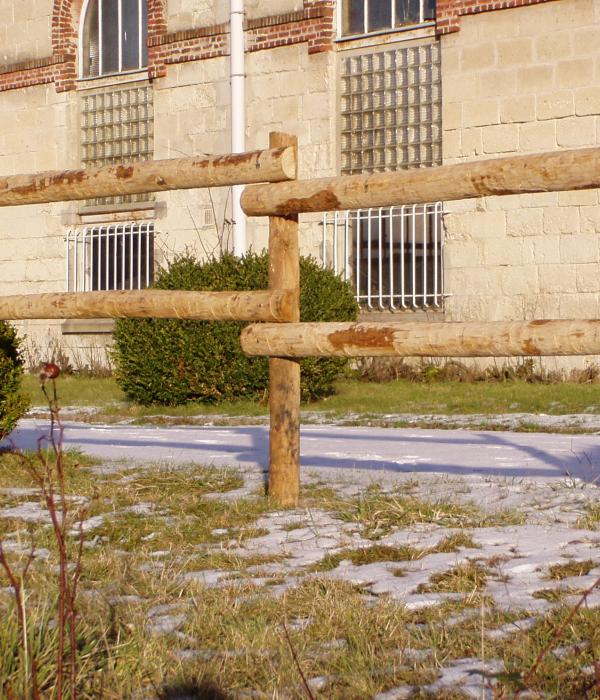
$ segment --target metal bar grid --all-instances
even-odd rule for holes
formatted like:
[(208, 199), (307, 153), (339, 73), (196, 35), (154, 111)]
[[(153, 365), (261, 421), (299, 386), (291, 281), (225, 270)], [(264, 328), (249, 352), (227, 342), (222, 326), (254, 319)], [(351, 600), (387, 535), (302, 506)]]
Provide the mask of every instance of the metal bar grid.
[(66, 236), (67, 250), (67, 291), (71, 292), (140, 290), (150, 286), (154, 278), (154, 224), (150, 222), (132, 222), (126, 223), (81, 227), (69, 229)]
[(368, 209), (325, 214), (322, 221), (323, 235), (321, 250), (323, 264), (330, 267), (344, 279), (352, 283), (357, 300), (362, 307), (370, 311), (437, 310), (443, 308), (443, 204), (439, 202), (431, 204)]

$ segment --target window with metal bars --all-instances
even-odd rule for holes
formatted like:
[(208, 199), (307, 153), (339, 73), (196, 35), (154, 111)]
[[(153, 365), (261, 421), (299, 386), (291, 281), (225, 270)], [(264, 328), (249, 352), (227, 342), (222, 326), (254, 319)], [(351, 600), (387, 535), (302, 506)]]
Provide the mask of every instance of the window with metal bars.
[[(82, 163), (84, 168), (89, 167), (144, 161), (152, 158), (153, 150), (153, 94), (150, 84), (136, 87), (113, 88), (99, 92), (82, 94), (81, 111)], [(152, 195), (129, 195), (89, 200), (86, 205), (99, 205), (146, 201), (150, 200)]]
[(82, 76), (86, 78), (143, 69), (148, 64), (148, 52), (146, 44), (148, 29), (148, 13), (146, 0), (89, 0), (85, 14), (83, 30)]
[(342, 174), (350, 174), (437, 165), (442, 163), (441, 98), (441, 70), (439, 41), (419, 46), (342, 58), (341, 111), (341, 129)]
[(123, 223), (82, 227), (69, 230), (67, 237), (67, 285), (68, 291), (78, 292), (124, 290), (139, 290), (150, 286), (154, 279), (154, 225), (150, 222), (145, 223)]
[(344, 36), (362, 35), (405, 27), (411, 25), (416, 25), (435, 20), (436, 12), (436, 0), (345, 0), (342, 6), (342, 32)]

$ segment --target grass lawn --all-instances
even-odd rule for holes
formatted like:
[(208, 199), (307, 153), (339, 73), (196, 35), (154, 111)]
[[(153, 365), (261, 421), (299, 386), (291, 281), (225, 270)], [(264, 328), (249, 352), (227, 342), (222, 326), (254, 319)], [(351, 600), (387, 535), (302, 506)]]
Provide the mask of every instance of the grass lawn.
[[(504, 382), (465, 383), (446, 381), (442, 382), (418, 383), (401, 380), (382, 383), (364, 382), (353, 379), (346, 379), (336, 383), (334, 394), (319, 401), (303, 406), (303, 410), (326, 411), (338, 416), (349, 413), (390, 414), (406, 413), (415, 414), (439, 414), (454, 415), (512, 413), (553, 414), (596, 413), (600, 412), (600, 384), (583, 384), (564, 382), (550, 385), (531, 383), (521, 380), (508, 380)], [(213, 406), (194, 404), (176, 407), (141, 407), (130, 404), (114, 379), (89, 379), (67, 376), (59, 379), (57, 384), (61, 406), (99, 407), (103, 416), (124, 418), (142, 418), (159, 414), (182, 417), (200, 415), (259, 416), (268, 414), (268, 405), (251, 402), (225, 403)], [(31, 395), (33, 406), (45, 406), (45, 400), (36, 377), (28, 374), (23, 380), (23, 390)]]
[[(472, 538), (478, 529), (510, 527), (526, 522), (532, 509), (484, 514), (467, 494), (460, 504), (410, 480), (387, 493), (372, 487), (356, 497), (317, 482), (303, 486), (299, 509), (274, 509), (260, 489), (233, 500), (227, 494), (245, 483), (241, 473), (192, 464), (173, 469), (158, 465), (114, 466), (102, 475), (91, 470), (89, 460), (76, 452), (66, 454), (64, 488), (72, 508), (68, 530), (77, 518), (96, 520), (84, 534), (77, 604), (77, 684), (81, 700), (182, 700), (306, 700), (293, 654), (319, 700), (371, 700), (378, 693), (409, 685), (413, 700), (459, 700), (465, 696), (450, 689), (435, 691), (429, 686), (447, 669), (464, 659), (478, 673), (484, 656), (496, 685), (493, 697), (514, 700), (520, 688), (527, 687), (527, 698), (597, 699), (596, 663), (600, 634), (598, 609), (582, 606), (576, 614), (567, 595), (589, 585), (579, 581), (598, 565), (597, 549), (590, 549), (590, 561), (571, 561), (550, 567), (541, 593), (553, 606), (533, 619), (525, 609), (508, 611), (496, 606), (487, 586), (508, 581), (502, 570), (504, 557), (489, 558)], [(25, 577), (27, 621), (45, 697), (51, 699), (56, 684), (58, 555), (57, 542), (43, 521), (26, 524), (10, 517), (10, 507), (43, 505), (22, 457), (0, 452), (0, 538), (13, 571)], [(411, 562), (452, 555), (446, 566), (423, 581), (418, 593), (443, 595), (438, 604), (413, 609), (388, 595), (371, 595), (367, 576), (364, 586), (327, 575), (338, 566), (387, 564), (401, 580)], [(7, 573), (0, 568), (0, 699), (25, 698), (28, 672)], [(409, 526), (440, 533), (427, 547), (381, 543), (382, 538)], [(335, 534), (340, 544), (302, 564), (292, 558), (292, 553), (306, 551), (306, 536), (315, 548), (319, 537)], [(280, 548), (263, 549), (261, 542), (280, 519), (287, 524), (279, 531), (285, 540)], [(65, 544), (72, 562), (78, 557), (78, 536), (71, 536)], [(220, 585), (203, 583), (219, 577)]]

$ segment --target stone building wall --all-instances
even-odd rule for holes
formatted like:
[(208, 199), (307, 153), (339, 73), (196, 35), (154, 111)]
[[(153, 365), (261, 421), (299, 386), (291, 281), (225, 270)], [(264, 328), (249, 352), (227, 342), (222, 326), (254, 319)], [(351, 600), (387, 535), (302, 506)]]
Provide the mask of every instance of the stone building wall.
[[(459, 32), (442, 38), (444, 162), (449, 163), (597, 145), (600, 137), (600, 4), (594, 0), (567, 0), (462, 17)], [(548, 318), (597, 318), (600, 298), (600, 209), (597, 190), (502, 197), (448, 203), (446, 260), (447, 318), (458, 321)]]

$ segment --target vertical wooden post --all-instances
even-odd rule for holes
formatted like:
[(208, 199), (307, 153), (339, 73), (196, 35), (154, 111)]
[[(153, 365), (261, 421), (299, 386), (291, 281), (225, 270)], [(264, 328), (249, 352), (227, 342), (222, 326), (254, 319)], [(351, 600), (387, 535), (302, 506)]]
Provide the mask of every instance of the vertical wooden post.
[[(300, 359), (270, 358), (270, 430), (269, 497), (280, 505), (296, 505), (299, 497), (300, 467), (299, 439), (300, 433)], [(298, 215), (270, 217), (269, 248), (269, 290), (290, 289), (295, 291), (293, 322), (299, 322), (299, 264)], [(270, 133), (270, 148), (293, 146), (297, 150), (297, 138), (288, 134)]]

